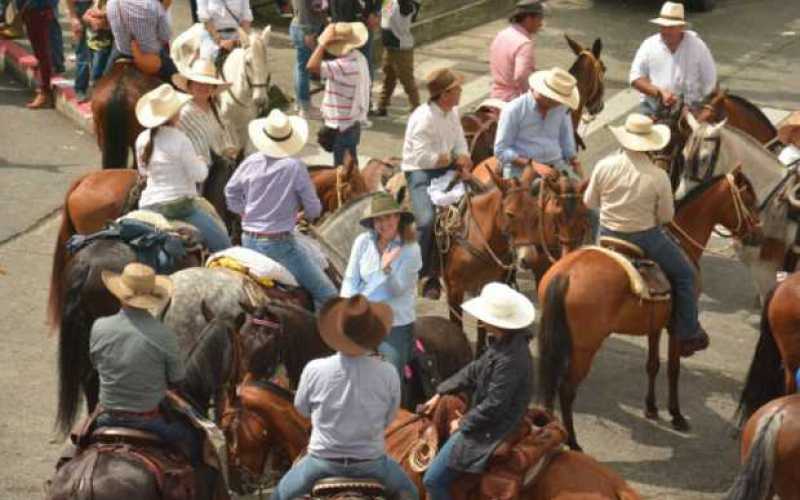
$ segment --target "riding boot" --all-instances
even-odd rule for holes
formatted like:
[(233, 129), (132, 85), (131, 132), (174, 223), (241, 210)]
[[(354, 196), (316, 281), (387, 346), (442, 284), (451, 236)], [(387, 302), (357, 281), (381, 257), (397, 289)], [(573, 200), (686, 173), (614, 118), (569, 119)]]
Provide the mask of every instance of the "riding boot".
[(701, 326), (698, 326), (698, 331), (694, 336), (684, 339), (678, 338), (678, 345), (681, 357), (688, 357), (693, 355), (694, 353), (708, 348), (710, 341), (709, 336)]

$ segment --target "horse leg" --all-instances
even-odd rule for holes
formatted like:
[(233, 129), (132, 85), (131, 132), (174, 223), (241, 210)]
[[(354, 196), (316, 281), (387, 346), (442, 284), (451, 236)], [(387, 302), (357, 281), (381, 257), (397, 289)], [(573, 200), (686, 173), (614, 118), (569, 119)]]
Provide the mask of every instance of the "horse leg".
[(562, 382), (559, 388), (559, 398), (563, 424), (568, 433), (567, 445), (573, 450), (578, 451), (583, 451), (578, 443), (574, 425), (572, 408), (577, 394), (577, 389), (580, 383), (588, 374), (595, 352), (582, 351), (574, 350), (571, 357), (568, 376)]
[(680, 370), (680, 357), (677, 339), (674, 334), (671, 334), (669, 340), (668, 367), (669, 395), (669, 411), (672, 418), (672, 425), (675, 430), (685, 432), (689, 430), (690, 426), (688, 422), (681, 413), (679, 405), (678, 385)]
[(646, 364), (646, 368), (648, 376), (648, 390), (645, 403), (646, 403), (645, 417), (652, 420), (657, 420), (659, 417), (655, 394), (655, 382), (660, 366), (660, 357), (659, 352), (661, 331), (655, 331), (648, 334), (648, 359)]

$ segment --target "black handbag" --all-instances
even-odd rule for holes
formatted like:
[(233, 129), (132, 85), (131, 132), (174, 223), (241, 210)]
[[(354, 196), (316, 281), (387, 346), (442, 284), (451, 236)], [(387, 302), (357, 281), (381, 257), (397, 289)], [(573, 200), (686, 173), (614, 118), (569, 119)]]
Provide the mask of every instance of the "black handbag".
[(319, 130), (317, 136), (317, 141), (320, 146), (327, 152), (333, 152), (335, 142), (337, 136), (339, 132), (338, 129), (329, 127), (324, 124)]

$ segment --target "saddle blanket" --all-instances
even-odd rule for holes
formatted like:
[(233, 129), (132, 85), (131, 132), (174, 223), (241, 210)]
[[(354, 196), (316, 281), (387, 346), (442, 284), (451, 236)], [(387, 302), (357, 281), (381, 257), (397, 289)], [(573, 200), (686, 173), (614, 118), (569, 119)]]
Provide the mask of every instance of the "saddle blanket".
[(428, 189), (428, 193), (432, 201), (435, 205), (444, 207), (452, 205), (461, 200), (465, 194), (466, 190), (463, 182), (459, 181), (449, 188), (457, 175), (454, 169), (439, 177), (432, 180)]
[(239, 246), (235, 246), (212, 254), (207, 260), (206, 267), (222, 267), (248, 275), (264, 286), (271, 287), (276, 282), (293, 287), (300, 285), (288, 269), (276, 261), (254, 250)]

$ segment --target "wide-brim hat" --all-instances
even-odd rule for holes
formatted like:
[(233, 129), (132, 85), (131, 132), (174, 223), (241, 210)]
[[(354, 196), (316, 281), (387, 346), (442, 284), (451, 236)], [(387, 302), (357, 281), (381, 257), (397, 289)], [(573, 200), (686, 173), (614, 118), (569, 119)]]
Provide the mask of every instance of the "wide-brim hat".
[(394, 214), (400, 214), (401, 219), (409, 223), (414, 222), (414, 217), (412, 213), (400, 205), (390, 194), (383, 192), (378, 192), (372, 196), (363, 216), (360, 221), (361, 225), (367, 228), (373, 229), (373, 219), (377, 217)]
[(174, 284), (168, 276), (157, 275), (151, 267), (140, 263), (130, 263), (124, 267), (122, 274), (106, 270), (101, 271), (101, 279), (106, 287), (123, 305), (149, 311), (155, 317), (159, 316), (172, 297), (174, 290)]
[(197, 58), (188, 69), (184, 67), (182, 71), (172, 76), (172, 81), (175, 86), (182, 91), (188, 92), (188, 82), (193, 81), (199, 83), (216, 86), (215, 93), (218, 94), (228, 89), (232, 84), (218, 77), (218, 73), (213, 61), (201, 58)]
[(337, 39), (329, 43), (324, 49), (335, 56), (341, 56), (347, 54), (354, 49), (362, 46), (367, 42), (369, 34), (367, 28), (363, 22), (340, 22), (334, 24), (334, 29)]
[(687, 26), (688, 24), (685, 19), (684, 6), (683, 4), (674, 2), (665, 2), (662, 7), (660, 12), (659, 17), (650, 20), (651, 23), (661, 26), (669, 27), (680, 26)]
[(192, 100), (192, 96), (175, 90), (171, 85), (164, 83), (155, 89), (143, 95), (136, 103), (135, 112), (137, 119), (142, 126), (146, 128), (153, 128), (162, 125), (168, 121), (178, 113), (182, 106)]
[(364, 296), (359, 294), (349, 298), (336, 298), (331, 300), (323, 306), (319, 313), (318, 324), (320, 335), (323, 341), (332, 349), (348, 356), (358, 356), (374, 352), (392, 327), (393, 314), (391, 308), (386, 304), (368, 301)]
[(462, 309), (484, 323), (500, 328), (514, 330), (525, 328), (531, 325), (535, 319), (535, 307), (529, 299), (506, 284), (494, 282), (484, 286), (479, 296), (462, 303)]
[(258, 150), (274, 158), (283, 158), (297, 154), (302, 150), (308, 140), (309, 128), (306, 120), (298, 116), (288, 116), (278, 109), (273, 109), (266, 118), (252, 120), (249, 124), (248, 129), (250, 139)]
[(513, 22), (517, 16), (524, 15), (544, 16), (544, 4), (543, 0), (521, 0), (516, 3), (514, 10), (509, 17), (509, 21)]
[(580, 96), (577, 87), (577, 81), (569, 72), (557, 67), (551, 68), (553, 69), (534, 72), (529, 78), (529, 84), (532, 89), (538, 93), (553, 100), (565, 105), (574, 110), (578, 108), (580, 101)]
[(609, 129), (623, 148), (639, 152), (656, 151), (662, 150), (669, 143), (671, 136), (671, 132), (669, 127), (665, 125), (658, 125), (654, 124), (652, 119), (644, 115), (637, 113), (632, 113), (627, 117), (624, 126), (615, 127), (609, 126)]
[(800, 145), (800, 111), (795, 111), (783, 122), (778, 130), (778, 137), (781, 143), (786, 144)]
[(445, 92), (462, 84), (465, 78), (459, 73), (453, 71), (448, 68), (440, 68), (429, 73), (426, 79), (426, 85), (429, 91), (430, 99), (435, 99)]

